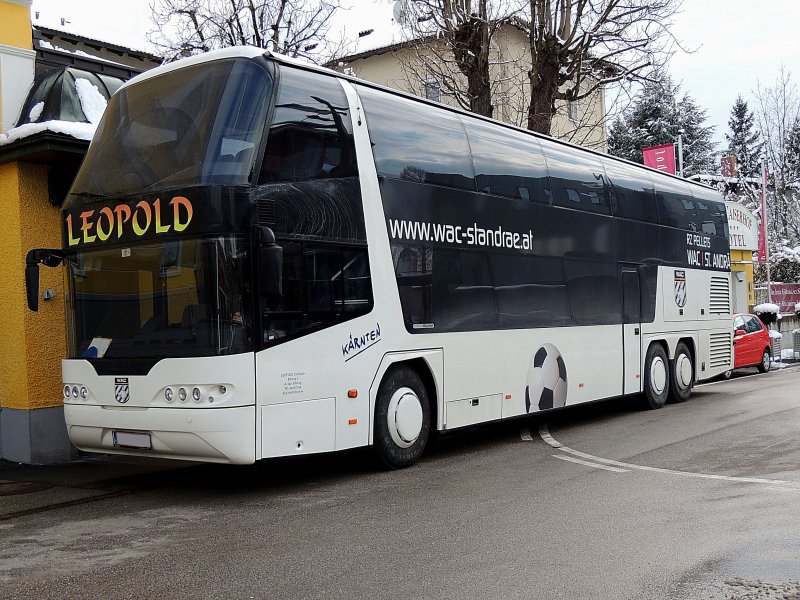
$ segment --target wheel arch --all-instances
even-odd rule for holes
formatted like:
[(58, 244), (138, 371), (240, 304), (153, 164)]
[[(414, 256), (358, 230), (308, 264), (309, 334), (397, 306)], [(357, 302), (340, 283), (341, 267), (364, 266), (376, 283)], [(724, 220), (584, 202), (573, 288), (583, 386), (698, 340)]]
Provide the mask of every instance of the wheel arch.
[[(694, 367), (693, 379), (695, 383), (698, 381), (698, 374), (700, 370), (699, 359), (696, 344), (694, 337), (687, 336), (679, 339), (677, 343), (683, 342), (687, 347), (691, 355), (692, 363)], [(672, 359), (674, 359), (674, 350)]]
[(429, 396), (431, 415), (431, 422), (437, 431), (442, 430), (444, 372), (443, 349), (438, 349), (388, 353), (383, 357), (370, 386), (369, 395), (369, 408), (370, 422), (368, 442), (371, 446), (374, 442), (374, 428), (375, 406), (379, 388), (389, 370), (399, 366), (405, 366), (415, 371), (423, 381)]

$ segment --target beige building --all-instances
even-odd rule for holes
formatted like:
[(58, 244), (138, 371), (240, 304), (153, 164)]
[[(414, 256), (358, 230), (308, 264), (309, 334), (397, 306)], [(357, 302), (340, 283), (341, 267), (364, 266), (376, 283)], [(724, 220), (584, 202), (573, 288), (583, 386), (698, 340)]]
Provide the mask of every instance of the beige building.
[[(400, 42), (374, 49), (362, 51), (337, 61), (337, 69), (365, 80), (454, 106), (458, 104), (455, 98), (447, 95), (434, 72), (440, 68), (426, 70), (425, 62), (438, 52), (428, 52), (425, 59), (421, 58), (418, 49), (408, 42)], [(527, 71), (530, 65), (529, 42), (525, 33), (512, 23), (499, 28), (492, 41), (491, 70), (494, 118), (521, 127), (526, 127), (529, 90)], [(606, 109), (603, 91), (599, 89), (585, 99), (569, 103), (561, 101), (557, 105), (552, 130), (554, 137), (605, 152), (607, 148), (605, 120)], [(462, 75), (453, 71), (454, 77), (463, 79)]]

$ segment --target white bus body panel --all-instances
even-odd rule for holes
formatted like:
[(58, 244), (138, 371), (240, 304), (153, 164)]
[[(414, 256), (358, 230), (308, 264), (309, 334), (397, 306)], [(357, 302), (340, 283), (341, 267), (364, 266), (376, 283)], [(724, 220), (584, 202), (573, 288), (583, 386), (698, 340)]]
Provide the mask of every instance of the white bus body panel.
[[(90, 363), (84, 360), (62, 360), (62, 375), (65, 385), (88, 388), (87, 399), (65, 398), (65, 419), (70, 440), (78, 449), (97, 452), (139, 454), (157, 457), (237, 463), (253, 463), (256, 457), (255, 379), (254, 356), (251, 352), (232, 356), (165, 359), (157, 363), (146, 376), (98, 375)], [(114, 447), (113, 431), (149, 434), (152, 447), (149, 451)], [(193, 401), (191, 394), (195, 386), (202, 391), (201, 401)], [(164, 392), (167, 387), (173, 388), (172, 402), (167, 401)], [(182, 386), (187, 392), (187, 400), (181, 401), (177, 395)], [(127, 384), (127, 393), (116, 388)]]

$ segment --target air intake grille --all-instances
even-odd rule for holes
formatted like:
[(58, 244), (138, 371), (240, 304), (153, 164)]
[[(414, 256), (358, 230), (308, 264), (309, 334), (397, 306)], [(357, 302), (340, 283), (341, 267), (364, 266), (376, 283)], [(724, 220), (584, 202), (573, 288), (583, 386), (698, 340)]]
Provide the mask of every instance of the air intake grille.
[(719, 332), (710, 334), (709, 363), (711, 368), (726, 366), (732, 366), (731, 356), (732, 348), (731, 337), (731, 333), (725, 332)]
[(730, 286), (728, 278), (720, 277), (711, 277), (710, 287), (709, 310), (709, 314), (730, 314)]
[(257, 202), (257, 207), (258, 221), (260, 224), (273, 225), (276, 223), (276, 202), (274, 199), (264, 198), (259, 198)]

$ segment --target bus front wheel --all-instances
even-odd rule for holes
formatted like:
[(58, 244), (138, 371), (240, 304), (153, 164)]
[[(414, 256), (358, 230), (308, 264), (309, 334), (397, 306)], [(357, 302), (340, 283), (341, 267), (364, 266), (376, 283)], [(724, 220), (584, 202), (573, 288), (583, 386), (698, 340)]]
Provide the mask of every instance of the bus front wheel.
[(660, 344), (656, 343), (650, 345), (647, 351), (645, 362), (644, 377), (644, 387), (646, 407), (652, 409), (658, 409), (664, 406), (668, 397), (669, 389), (669, 363), (666, 353)]
[(428, 395), (425, 385), (417, 373), (408, 367), (393, 367), (383, 379), (378, 392), (375, 409), (374, 451), (377, 457), (382, 464), (391, 469), (405, 468), (414, 464), (422, 455), (430, 434), (430, 407)]
[(676, 348), (675, 358), (671, 365), (670, 374), (669, 397), (674, 402), (683, 402), (689, 399), (693, 385), (694, 379), (694, 365), (691, 353), (687, 345), (683, 342), (679, 342)]

